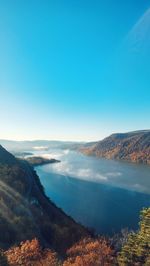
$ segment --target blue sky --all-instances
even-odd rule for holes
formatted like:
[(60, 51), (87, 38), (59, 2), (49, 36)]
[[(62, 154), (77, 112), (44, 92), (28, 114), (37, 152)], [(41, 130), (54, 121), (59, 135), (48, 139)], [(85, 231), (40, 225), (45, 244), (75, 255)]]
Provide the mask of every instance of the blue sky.
[(101, 139), (111, 133), (150, 128), (150, 28), (150, 5), (148, 0), (107, 0), (103, 1), (97, 0), (13, 0), (0, 0), (0, 138), (13, 139), (50, 139), (73, 140), (94, 140)]

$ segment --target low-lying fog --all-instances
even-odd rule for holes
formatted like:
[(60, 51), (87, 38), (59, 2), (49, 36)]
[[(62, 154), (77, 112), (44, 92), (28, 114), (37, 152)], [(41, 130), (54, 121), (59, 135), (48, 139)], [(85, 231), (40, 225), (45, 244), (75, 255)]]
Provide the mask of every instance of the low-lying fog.
[(150, 166), (130, 163), (122, 162), (113, 160), (109, 160), (91, 157), (85, 156), (78, 152), (73, 151), (66, 149), (68, 150), (54, 149), (56, 150), (42, 151), (36, 151), (36, 154), (48, 158), (53, 158), (61, 160), (61, 162), (56, 164), (49, 164), (44, 166), (44, 171), (48, 173), (51, 172), (84, 180), (112, 185), (112, 186), (125, 188), (129, 190), (134, 190), (139, 192), (150, 193)]

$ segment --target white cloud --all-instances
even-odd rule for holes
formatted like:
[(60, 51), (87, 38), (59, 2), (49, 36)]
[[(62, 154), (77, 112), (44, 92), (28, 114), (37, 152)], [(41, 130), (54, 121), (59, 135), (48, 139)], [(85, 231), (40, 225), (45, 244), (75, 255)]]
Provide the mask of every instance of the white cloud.
[(36, 146), (32, 148), (35, 150), (44, 150), (48, 148), (47, 146)]

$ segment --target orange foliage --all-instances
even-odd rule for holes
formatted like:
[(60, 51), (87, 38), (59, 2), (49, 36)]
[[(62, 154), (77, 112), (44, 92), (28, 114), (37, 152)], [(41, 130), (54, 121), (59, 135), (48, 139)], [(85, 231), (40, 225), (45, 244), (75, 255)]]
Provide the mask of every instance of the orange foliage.
[(61, 266), (59, 265), (66, 266), (110, 266), (115, 265), (113, 255), (113, 251), (106, 241), (107, 240), (101, 239), (94, 239), (88, 238), (82, 240), (76, 244), (67, 251), (67, 259), (63, 262), (58, 259), (56, 253), (48, 249), (42, 249), (37, 239), (34, 239), (31, 241), (22, 242), (18, 247), (14, 247), (5, 252), (6, 257), (10, 266), (20, 266), (18, 265), (25, 266)]
[(47, 249), (42, 250), (37, 239), (35, 239), (31, 241), (22, 242), (19, 247), (10, 248), (9, 250), (5, 252), (8, 262), (10, 266), (20, 266), (18, 265), (27, 266), (55, 266), (59, 265), (59, 262), (57, 258), (56, 253), (52, 252), (51, 250)]
[(114, 259), (113, 256), (113, 252), (111, 248), (107, 243), (106, 240), (100, 239), (95, 240), (88, 238), (89, 239), (84, 239), (82, 240), (67, 251), (68, 258), (63, 264), (63, 266), (110, 266), (114, 265), (113, 263)]

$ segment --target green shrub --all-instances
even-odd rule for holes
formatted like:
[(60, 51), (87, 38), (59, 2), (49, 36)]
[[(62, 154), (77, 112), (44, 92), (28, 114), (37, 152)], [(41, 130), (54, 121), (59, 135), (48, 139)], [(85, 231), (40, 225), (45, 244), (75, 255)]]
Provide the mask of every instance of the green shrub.
[(127, 266), (142, 265), (146, 265), (146, 266), (150, 265), (150, 208), (146, 208), (141, 211), (139, 227), (139, 231), (136, 233), (129, 233), (127, 241), (124, 245), (118, 257), (118, 262), (120, 266)]

